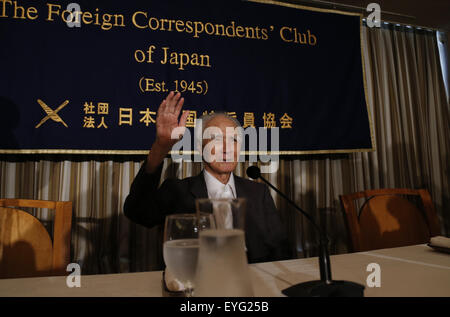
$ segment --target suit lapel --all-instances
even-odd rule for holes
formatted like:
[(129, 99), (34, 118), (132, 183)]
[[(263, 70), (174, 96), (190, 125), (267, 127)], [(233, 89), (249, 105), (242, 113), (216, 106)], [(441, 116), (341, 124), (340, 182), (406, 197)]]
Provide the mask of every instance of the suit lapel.
[(204, 178), (203, 171), (196, 176), (192, 177), (190, 185), (190, 189), (195, 198), (208, 198), (208, 194), (206, 184)]
[(243, 187), (243, 182), (241, 177), (237, 176), (234, 173), (234, 178), (236, 193), (237, 198), (243, 197), (243, 198), (247, 197), (244, 186)]

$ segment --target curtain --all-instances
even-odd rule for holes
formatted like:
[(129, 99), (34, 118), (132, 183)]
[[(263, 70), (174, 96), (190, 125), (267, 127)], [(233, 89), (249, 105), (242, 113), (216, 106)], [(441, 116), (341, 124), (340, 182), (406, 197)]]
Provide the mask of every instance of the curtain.
[[(376, 148), (375, 152), (332, 155), (312, 155), (281, 158), (279, 171), (268, 176), (270, 181), (311, 214), (330, 235), (332, 255), (349, 252), (349, 239), (338, 195), (369, 189), (384, 188), (427, 188), (431, 194), (438, 213), (443, 235), (450, 236), (450, 169), (449, 106), (445, 96), (435, 33), (410, 28), (385, 25), (381, 28), (363, 27), (364, 64), (367, 87), (368, 107), (371, 114)], [(0, 159), (0, 197), (57, 200), (69, 200), (73, 202), (72, 244), (71, 259), (81, 265), (83, 274), (91, 274), (156, 270), (162, 267), (161, 228), (148, 229), (130, 222), (123, 216), (123, 204), (133, 179), (145, 157), (30, 156), (5, 156)], [(310, 224), (300, 216), (272, 191), (276, 204), (285, 223), (293, 258), (317, 255), (316, 236)], [(202, 170), (201, 163), (174, 163), (169, 157), (165, 162), (161, 181), (168, 177), (182, 178), (196, 174)], [(52, 214), (46, 210), (30, 211), (43, 221), (51, 222)], [(239, 163), (236, 175), (244, 176), (248, 163)]]

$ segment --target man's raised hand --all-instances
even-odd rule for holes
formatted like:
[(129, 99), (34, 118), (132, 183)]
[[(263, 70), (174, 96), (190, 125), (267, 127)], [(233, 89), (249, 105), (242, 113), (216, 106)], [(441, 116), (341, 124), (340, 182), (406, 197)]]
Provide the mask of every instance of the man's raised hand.
[[(179, 121), (178, 119), (184, 102), (184, 98), (181, 98), (181, 94), (179, 93), (170, 92), (166, 98), (162, 102), (157, 112), (156, 123), (156, 138), (148, 155), (145, 169), (147, 173), (154, 173), (162, 163), (174, 144), (178, 141), (177, 137), (183, 136), (186, 122), (189, 111), (183, 111)], [(175, 138), (172, 138), (173, 131), (177, 131)]]
[(184, 111), (179, 120), (178, 120), (184, 101), (179, 92), (178, 93), (170, 92), (162, 102), (157, 112), (156, 123), (156, 138), (155, 143), (164, 148), (170, 149), (179, 139), (172, 139), (172, 134), (175, 128), (179, 128), (178, 131), (177, 136), (182, 135), (184, 132), (186, 121), (190, 111)]

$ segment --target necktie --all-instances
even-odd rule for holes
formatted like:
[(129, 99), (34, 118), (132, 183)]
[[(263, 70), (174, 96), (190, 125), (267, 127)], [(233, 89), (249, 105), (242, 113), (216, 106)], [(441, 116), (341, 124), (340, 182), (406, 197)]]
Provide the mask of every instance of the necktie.
[(234, 197), (231, 187), (229, 184), (226, 184), (223, 189), (221, 193), (220, 194), (220, 198), (229, 198), (233, 199)]
[[(231, 209), (231, 205), (227, 202), (219, 202), (217, 206), (215, 206), (215, 210), (216, 216), (218, 222), (218, 226), (227, 229), (233, 229), (233, 218)], [(230, 184), (226, 184), (218, 194), (218, 198), (233, 199), (234, 197)]]
[[(221, 216), (223, 220), (223, 227), (226, 229), (233, 229), (233, 215), (231, 209), (231, 204), (227, 203), (223, 203), (218, 206), (217, 210)], [(219, 195), (219, 198), (226, 198), (233, 199), (235, 198), (231, 187), (228, 183), (227, 185), (225, 185), (222, 191)], [(247, 253), (247, 248), (245, 244), (245, 250)]]

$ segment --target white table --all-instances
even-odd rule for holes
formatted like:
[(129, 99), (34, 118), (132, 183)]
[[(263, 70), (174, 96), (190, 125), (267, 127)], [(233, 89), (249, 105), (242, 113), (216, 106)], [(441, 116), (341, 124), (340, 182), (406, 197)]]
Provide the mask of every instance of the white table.
[[(365, 296), (450, 296), (450, 254), (436, 252), (424, 244), (405, 247), (331, 256), (333, 280), (347, 280), (366, 285)], [(162, 297), (162, 290), (161, 283), (162, 275), (161, 271), (148, 272), (81, 276), (81, 288), (68, 288), (65, 276), (12, 279), (6, 279), (0, 280), (0, 296), (5, 297), (9, 296), (26, 297), (30, 296), (101, 297), (117, 296), (138, 297)], [(255, 296), (262, 297), (283, 296), (281, 290), (297, 283), (319, 279), (318, 258), (307, 258), (283, 261), (262, 263), (250, 265), (250, 270), (254, 288)], [(367, 287), (366, 280), (370, 273), (366, 270), (369, 263), (375, 263), (379, 264), (381, 271), (380, 279), (381, 287)]]

